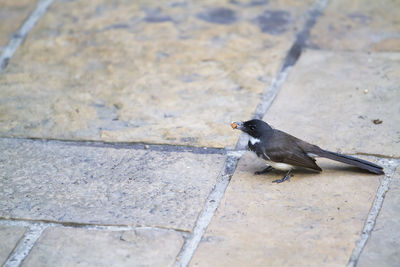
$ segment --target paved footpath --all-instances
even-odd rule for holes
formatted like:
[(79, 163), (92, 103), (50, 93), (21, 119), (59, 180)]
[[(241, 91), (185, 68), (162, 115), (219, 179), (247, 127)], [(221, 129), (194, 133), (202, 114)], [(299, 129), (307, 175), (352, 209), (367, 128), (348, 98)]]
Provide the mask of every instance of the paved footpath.
[[(358, 266), (400, 266), (400, 65), (400, 1), (326, 0), (129, 1), (1, 0), (0, 5), (0, 189), (0, 265), (9, 266)], [(246, 150), (247, 138), (230, 128), (230, 121), (261, 118), (278, 128), (327, 149), (361, 157), (384, 166), (386, 175), (375, 176), (345, 165), (326, 160), (317, 160), (324, 172), (298, 171), (288, 183), (276, 184), (270, 182), (283, 174), (275, 172), (260, 176), (252, 175), (264, 165)]]

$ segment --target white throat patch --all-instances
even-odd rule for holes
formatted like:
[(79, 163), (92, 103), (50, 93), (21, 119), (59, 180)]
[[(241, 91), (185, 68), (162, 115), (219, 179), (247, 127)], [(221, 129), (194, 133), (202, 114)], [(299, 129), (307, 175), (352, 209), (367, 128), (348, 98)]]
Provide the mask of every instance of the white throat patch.
[(252, 145), (254, 145), (259, 142), (260, 142), (260, 139), (252, 137), (253, 136), (249, 136), (249, 140)]

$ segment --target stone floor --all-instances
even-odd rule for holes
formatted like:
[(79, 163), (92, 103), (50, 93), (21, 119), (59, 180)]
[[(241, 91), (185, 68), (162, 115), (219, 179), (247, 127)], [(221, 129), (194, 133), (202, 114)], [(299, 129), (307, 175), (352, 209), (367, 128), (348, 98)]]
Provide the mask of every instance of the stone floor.
[[(0, 69), (0, 265), (9, 266), (364, 266), (400, 266), (400, 261), (400, 82), (400, 1), (290, 0), (163, 1), (95, 0), (90, 1), (40, 0), (1, 0), (0, 8)], [(247, 137), (230, 128), (230, 121), (260, 118), (285, 131), (327, 149), (357, 156), (381, 164), (385, 169), (385, 175), (375, 176), (345, 165), (322, 159), (317, 161), (324, 170), (321, 174), (299, 170), (289, 182), (275, 184), (270, 182), (283, 174), (275, 171), (262, 176), (253, 175), (264, 166), (254, 155), (246, 151)]]

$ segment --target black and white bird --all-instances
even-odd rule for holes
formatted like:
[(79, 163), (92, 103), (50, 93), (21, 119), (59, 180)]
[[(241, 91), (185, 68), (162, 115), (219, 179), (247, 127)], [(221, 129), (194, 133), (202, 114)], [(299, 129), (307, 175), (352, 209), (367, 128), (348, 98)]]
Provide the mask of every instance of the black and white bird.
[(274, 129), (265, 122), (261, 120), (255, 119), (243, 122), (231, 122), (232, 129), (238, 129), (249, 135), (248, 147), (252, 151), (256, 153), (258, 157), (266, 161), (269, 166), (262, 170), (254, 174), (262, 174), (275, 169), (287, 171), (285, 177), (272, 182), (280, 183), (290, 179), (292, 170), (298, 167), (311, 169), (317, 171), (323, 171), (316, 163), (315, 157), (319, 156), (344, 163), (361, 168), (375, 174), (379, 175), (384, 174), (383, 168), (371, 162), (354, 157), (325, 150), (315, 145), (308, 143), (282, 131)]

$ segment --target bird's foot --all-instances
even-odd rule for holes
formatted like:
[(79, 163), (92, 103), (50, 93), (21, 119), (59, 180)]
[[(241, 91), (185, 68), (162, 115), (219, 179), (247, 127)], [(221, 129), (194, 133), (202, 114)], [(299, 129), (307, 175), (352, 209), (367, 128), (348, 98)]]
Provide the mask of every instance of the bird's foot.
[(270, 166), (269, 166), (264, 169), (260, 171), (257, 171), (253, 174), (257, 175), (266, 174), (264, 173), (270, 172), (273, 168)]
[(286, 175), (286, 176), (280, 179), (278, 179), (271, 182), (277, 183), (281, 183), (287, 180), (291, 180), (290, 179), (291, 176), (290, 175)]
[(277, 183), (281, 183), (285, 181), (290, 180), (290, 179), (292, 175), (291, 176), (291, 171), (288, 171), (284, 177), (280, 179), (275, 180), (272, 182)]

